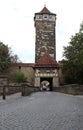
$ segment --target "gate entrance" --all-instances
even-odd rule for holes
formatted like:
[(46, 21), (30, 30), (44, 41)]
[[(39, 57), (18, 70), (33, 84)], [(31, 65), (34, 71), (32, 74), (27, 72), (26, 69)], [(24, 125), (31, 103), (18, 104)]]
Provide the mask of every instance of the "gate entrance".
[(49, 91), (52, 91), (53, 89), (53, 78), (47, 78), (43, 77), (45, 78), (40, 78), (40, 84), (43, 85), (45, 85), (48, 89), (49, 87)]

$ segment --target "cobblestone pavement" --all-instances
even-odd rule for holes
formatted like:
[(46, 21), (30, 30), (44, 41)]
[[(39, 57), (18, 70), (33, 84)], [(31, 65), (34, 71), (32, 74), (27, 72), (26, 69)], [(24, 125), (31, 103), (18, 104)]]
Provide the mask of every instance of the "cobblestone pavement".
[(16, 98), (9, 98), (5, 101), (0, 102), (0, 130), (83, 130), (83, 98), (78, 97), (69, 95), (52, 92), (39, 92), (32, 95), (28, 97), (22, 97), (20, 96)]

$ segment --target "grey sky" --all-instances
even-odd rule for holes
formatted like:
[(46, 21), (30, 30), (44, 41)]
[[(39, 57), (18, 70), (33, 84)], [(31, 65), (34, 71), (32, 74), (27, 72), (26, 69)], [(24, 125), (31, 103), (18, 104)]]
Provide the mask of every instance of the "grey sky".
[(46, 3), (46, 7), (52, 12), (57, 14), (56, 29), (56, 44), (57, 60), (61, 60), (62, 58), (63, 46), (67, 46), (71, 36), (75, 34), (79, 30), (80, 24), (83, 20), (83, 0), (42, 0), (29, 0), (31, 1), (25, 0), (0, 0), (0, 41), (5, 42), (3, 43), (8, 44), (9, 47), (11, 47), (14, 53), (17, 54), (22, 62), (34, 62), (35, 52), (35, 36), (34, 19), (34, 13), (39, 12), (41, 11), (44, 6), (45, 2)]

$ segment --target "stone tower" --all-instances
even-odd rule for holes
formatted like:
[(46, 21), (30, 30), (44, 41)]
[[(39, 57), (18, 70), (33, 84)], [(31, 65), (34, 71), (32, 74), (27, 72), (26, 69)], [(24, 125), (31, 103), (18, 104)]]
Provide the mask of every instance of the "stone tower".
[(44, 7), (40, 12), (36, 13), (35, 14), (34, 20), (35, 22), (36, 37), (35, 50), (35, 62), (37, 62), (40, 58), (42, 56), (47, 52), (50, 56), (56, 60), (56, 45), (55, 32), (56, 18), (56, 14), (50, 12), (46, 7), (45, 5)]

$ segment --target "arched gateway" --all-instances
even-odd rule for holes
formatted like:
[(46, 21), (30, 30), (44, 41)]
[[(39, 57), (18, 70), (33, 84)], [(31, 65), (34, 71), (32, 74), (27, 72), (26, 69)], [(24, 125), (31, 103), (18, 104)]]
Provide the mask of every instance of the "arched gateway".
[(44, 85), (46, 88), (46, 90), (52, 91), (53, 89), (53, 78), (50, 77), (46, 78), (47, 77), (43, 78), (41, 76), (40, 81), (40, 82), (42, 89)]
[(49, 83), (50, 90), (52, 90), (53, 87), (58, 87), (59, 86), (59, 82), (58, 69), (59, 68), (57, 62), (47, 53), (45, 53), (38, 61), (38, 63), (37, 61), (34, 67), (35, 73), (35, 86), (41, 86), (41, 82), (44, 81), (48, 81)]

